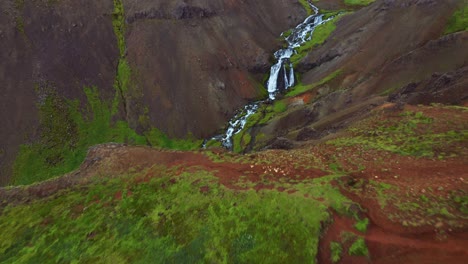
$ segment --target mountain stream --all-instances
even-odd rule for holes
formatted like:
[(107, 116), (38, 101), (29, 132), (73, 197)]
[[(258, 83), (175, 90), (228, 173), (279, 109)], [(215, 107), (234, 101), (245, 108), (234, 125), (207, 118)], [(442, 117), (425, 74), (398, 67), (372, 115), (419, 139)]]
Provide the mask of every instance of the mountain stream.
[[(227, 130), (223, 134), (215, 136), (210, 140), (215, 140), (220, 141), (225, 148), (232, 149), (233, 147), (233, 136), (241, 132), (244, 128), (248, 119), (251, 115), (255, 114), (261, 104), (267, 102), (273, 102), (278, 94), (295, 85), (295, 80), (294, 69), (291, 61), (290, 60), (293, 55), (297, 53), (296, 49), (311, 39), (315, 28), (331, 19), (323, 20), (323, 15), (319, 13), (319, 9), (309, 2), (310, 5), (314, 11), (314, 14), (308, 17), (301, 23), (293, 29), (289, 31), (290, 33), (285, 39), (288, 44), (286, 48), (278, 50), (274, 54), (277, 61), (270, 69), (270, 75), (266, 87), (270, 96), (267, 100), (253, 102), (248, 104), (242, 109), (229, 121)], [(281, 36), (286, 35), (283, 32)]]

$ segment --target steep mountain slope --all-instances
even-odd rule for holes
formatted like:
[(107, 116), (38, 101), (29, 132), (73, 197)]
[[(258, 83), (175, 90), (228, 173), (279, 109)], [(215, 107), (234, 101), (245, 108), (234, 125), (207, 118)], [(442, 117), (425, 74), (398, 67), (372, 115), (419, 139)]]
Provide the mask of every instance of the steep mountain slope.
[[(237, 108), (246, 101), (262, 94), (259, 82), (267, 71), (271, 52), (278, 44), (276, 40), (280, 33), (300, 21), (306, 13), (297, 1), (167, 1), (115, 1), (109, 0), (94, 2), (84, 1), (8, 0), (1, 3), (0, 36), (2, 41), (0, 75), (2, 94), (0, 101), (2, 125), (0, 129), (0, 184), (6, 184), (12, 174), (12, 166), (18, 155), (26, 156), (18, 150), (21, 144), (36, 144), (39, 149), (26, 163), (45, 155), (38, 153), (52, 148), (58, 154), (44, 162), (43, 168), (34, 168), (30, 171), (53, 167), (64, 159), (62, 146), (90, 145), (75, 142), (88, 141), (78, 132), (83, 130), (70, 112), (79, 112), (85, 120), (97, 115), (90, 105), (100, 103), (90, 99), (90, 95), (84, 92), (85, 87), (97, 86), (95, 98), (112, 113), (112, 120), (107, 117), (107, 126), (113, 129), (117, 120), (124, 121), (141, 135), (156, 128), (173, 137), (184, 137), (191, 135), (200, 138), (213, 133), (221, 127)], [(98, 142), (119, 141), (119, 137), (132, 138), (120, 130)], [(46, 124), (54, 124), (56, 120), (68, 121), (70, 129), (51, 128)], [(85, 154), (76, 147), (67, 147), (81, 156)], [(150, 140), (127, 139), (127, 141), (154, 142)], [(47, 98), (55, 103), (44, 107)], [(71, 102), (76, 99), (80, 102), (78, 106)]]
[[(124, 6), (128, 6), (126, 14), (129, 23), (127, 35), (128, 61), (137, 74), (137, 86), (142, 95), (134, 100), (148, 107), (151, 123), (156, 125), (171, 136), (184, 137), (191, 133), (198, 138), (206, 138), (221, 128), (232, 115), (234, 110), (245, 104), (246, 100), (257, 98), (265, 94), (261, 83), (264, 74), (268, 72), (270, 64), (269, 60), (274, 47), (278, 45), (276, 40), (281, 32), (299, 23), (304, 17), (305, 13), (297, 1), (250, 1), (191, 1), (185, 2), (163, 1), (140, 1), (133, 4), (124, 2)], [(137, 120), (140, 113), (136, 112), (132, 118)]]
[(9, 0), (0, 2), (2, 13), (0, 17), (0, 35), (1, 41), (0, 58), (2, 62), (0, 66), (0, 78), (2, 93), (0, 100), (0, 117), (2, 121), (0, 128), (0, 183), (7, 184), (11, 171), (11, 165), (19, 149), (19, 145), (28, 142), (28, 138), (35, 138), (39, 121), (37, 106), (50, 92), (49, 87), (54, 87), (60, 97), (84, 99), (83, 86), (90, 86), (95, 85), (99, 87), (104, 98), (111, 98), (113, 93), (113, 87), (118, 58), (118, 51), (110, 17), (113, 9), (112, 1), (101, 1), (84, 5), (78, 1), (61, 1), (62, 5), (51, 1), (17, 1)]
[(292, 141), (288, 145), (302, 141), (320, 138), (349, 124), (354, 119), (362, 117), (368, 110), (388, 100), (395, 102), (465, 104), (468, 98), (466, 66), (468, 61), (468, 33), (465, 31), (453, 34), (445, 34), (449, 20), (456, 10), (463, 10), (464, 1), (377, 1), (372, 4), (355, 12), (345, 14), (334, 20), (336, 28), (323, 44), (314, 46), (297, 64), (298, 76), (302, 83), (294, 90), (286, 94), (287, 99), (280, 101), (287, 106), (284, 112), (267, 122), (263, 120), (259, 125), (251, 129), (250, 137), (261, 136), (255, 147), (259, 148), (274, 143), (275, 137), (285, 137)]

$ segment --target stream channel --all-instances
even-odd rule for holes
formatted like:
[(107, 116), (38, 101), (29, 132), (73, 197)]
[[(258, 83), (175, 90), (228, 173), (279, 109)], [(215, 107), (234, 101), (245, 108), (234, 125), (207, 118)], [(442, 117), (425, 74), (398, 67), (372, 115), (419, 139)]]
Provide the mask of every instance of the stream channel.
[[(241, 132), (244, 128), (249, 117), (256, 113), (262, 103), (271, 103), (275, 100), (277, 95), (282, 92), (295, 85), (294, 69), (290, 59), (293, 55), (297, 53), (296, 49), (304, 44), (312, 38), (315, 28), (331, 19), (323, 20), (323, 15), (319, 13), (319, 9), (308, 1), (315, 14), (309, 16), (300, 24), (290, 31), (290, 35), (285, 38), (288, 47), (279, 50), (274, 53), (274, 55), (277, 61), (270, 69), (270, 75), (266, 85), (269, 95), (268, 99), (249, 103), (242, 109), (229, 121), (227, 129), (224, 133), (210, 139), (220, 141), (225, 148), (233, 150), (233, 136)], [(285, 32), (280, 35), (284, 36)]]

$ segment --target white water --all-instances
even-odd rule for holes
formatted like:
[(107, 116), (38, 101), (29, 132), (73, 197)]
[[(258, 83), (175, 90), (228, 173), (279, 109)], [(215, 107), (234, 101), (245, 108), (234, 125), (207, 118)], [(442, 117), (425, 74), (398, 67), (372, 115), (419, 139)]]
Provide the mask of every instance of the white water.
[[(285, 39), (288, 44), (287, 48), (279, 50), (274, 54), (277, 61), (277, 63), (271, 67), (269, 79), (267, 85), (270, 100), (275, 100), (276, 95), (282, 91), (294, 86), (295, 84), (294, 69), (290, 60), (293, 55), (297, 53), (295, 49), (299, 47), (312, 38), (312, 35), (316, 27), (329, 20), (323, 20), (323, 15), (318, 14), (318, 8), (310, 4), (314, 11), (314, 14), (306, 18), (303, 22), (293, 29), (290, 35)], [(279, 78), (282, 78), (281, 83)], [(279, 75), (283, 72), (282, 76)], [(287, 72), (289, 67), (289, 73)]]
[[(288, 44), (287, 48), (278, 50), (274, 55), (278, 62), (271, 67), (270, 74), (266, 87), (269, 94), (269, 101), (274, 101), (277, 94), (295, 85), (294, 69), (290, 60), (293, 55), (297, 53), (295, 49), (299, 47), (311, 39), (314, 31), (317, 26), (326, 22), (332, 18), (323, 21), (323, 15), (319, 14), (319, 9), (309, 2), (314, 11), (314, 14), (306, 18), (303, 22), (293, 29), (290, 35), (285, 39)], [(213, 137), (212, 140), (217, 140), (221, 142), (223, 146), (231, 150), (233, 146), (232, 137), (242, 131), (246, 124), (248, 118), (258, 110), (260, 104), (267, 100), (248, 104), (230, 120), (228, 128), (224, 134)], [(282, 77), (282, 81), (278, 79)], [(279, 75), (282, 71), (282, 76)]]

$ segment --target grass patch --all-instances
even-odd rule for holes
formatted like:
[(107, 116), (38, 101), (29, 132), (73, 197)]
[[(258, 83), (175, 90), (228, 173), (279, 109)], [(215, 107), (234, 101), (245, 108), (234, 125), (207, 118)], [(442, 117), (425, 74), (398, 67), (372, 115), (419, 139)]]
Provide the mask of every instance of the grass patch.
[(176, 139), (170, 138), (160, 130), (156, 128), (152, 128), (151, 130), (145, 133), (147, 139), (151, 146), (159, 147), (168, 149), (187, 150), (192, 150), (199, 149), (204, 141), (195, 139), (191, 134), (185, 139)]
[(337, 15), (336, 17), (327, 22), (317, 26), (312, 34), (312, 38), (304, 44), (296, 49), (297, 53), (293, 55), (290, 59), (294, 66), (298, 64), (307, 54), (309, 52), (315, 47), (324, 43), (325, 41), (331, 34), (336, 28), (336, 22), (342, 17)]
[(98, 89), (94, 87), (85, 87), (84, 91), (87, 98), (87, 104), (84, 111), (79, 111), (80, 103), (76, 101), (62, 99), (54, 92), (50, 93), (38, 107), (40, 116), (40, 129), (41, 133), (39, 139), (34, 143), (22, 145), (13, 167), (14, 171), (13, 184), (18, 185), (25, 185), (44, 180), (69, 172), (77, 168), (85, 158), (87, 151), (90, 146), (106, 142), (114, 142), (136, 144), (146, 144), (146, 139), (130, 128), (126, 122), (120, 121), (112, 123), (111, 106), (100, 99)]
[(319, 82), (308, 85), (305, 85), (301, 83), (299, 83), (288, 91), (285, 96), (288, 97), (293, 97), (301, 94), (307, 91), (309, 91), (315, 88), (325, 84), (333, 80), (341, 75), (343, 71), (342, 70), (338, 70), (334, 72), (327, 76)]
[(363, 233), (365, 233), (367, 231), (368, 223), (369, 225), (369, 220), (368, 218), (364, 218), (364, 219), (358, 221), (354, 226), (357, 230)]
[(464, 130), (460, 131), (449, 131), (442, 133), (433, 133), (431, 127), (433, 120), (423, 115), (422, 112), (406, 112), (401, 115), (401, 119), (396, 121), (384, 120), (380, 120), (369, 126), (369, 124), (365, 125), (362, 128), (356, 127), (349, 130), (353, 133), (353, 137), (347, 137), (327, 142), (327, 144), (332, 144), (338, 146), (348, 146), (361, 145), (370, 148), (387, 151), (407, 156), (428, 157), (434, 157), (436, 153), (433, 149), (443, 145), (464, 141), (468, 136), (468, 131)]
[(448, 23), (444, 32), (444, 34), (449, 34), (467, 30), (468, 28), (468, 4), (465, 2), (464, 6), (456, 11), (454, 13), (450, 19), (449, 19)]
[(354, 256), (369, 256), (369, 252), (365, 242), (364, 238), (360, 237), (355, 240), (355, 241), (350, 247), (348, 251), (349, 255)]
[(457, 195), (453, 197), (453, 201), (457, 204), (459, 209), (463, 214), (468, 215), (468, 195)]
[(282, 113), (286, 111), (287, 109), (287, 103), (283, 101), (275, 101), (274, 105), (273, 106), (273, 112), (276, 113)]
[(306, 11), (308, 16), (312, 15), (314, 12), (311, 6), (310, 5), (308, 0), (298, 0), (301, 5), (303, 6)]
[[(119, 263), (283, 263), (315, 263), (320, 236), (321, 224), (330, 218), (327, 206), (317, 200), (298, 195), (272, 191), (235, 191), (224, 188), (210, 173), (202, 171), (186, 173), (176, 176), (175, 170), (158, 169), (158, 177), (148, 182), (136, 182), (138, 176), (96, 182), (86, 187), (64, 193), (51, 199), (40, 200), (27, 205), (8, 206), (0, 215), (0, 226), (3, 231), (0, 243), (0, 262), (31, 263), (66, 262), (94, 263), (112, 260)], [(331, 195), (327, 195), (324, 202), (337, 204), (344, 201), (330, 201)], [(304, 189), (310, 188), (315, 189), (315, 183), (305, 184)], [(206, 187), (207, 191), (201, 192), (201, 187)]]
[(343, 248), (341, 244), (337, 242), (331, 242), (330, 245), (331, 255), (331, 259), (332, 263), (336, 263), (339, 262), (342, 256)]
[(122, 0), (113, 0), (114, 5), (114, 9), (112, 15), (112, 22), (114, 30), (114, 32), (117, 38), (117, 43), (121, 57), (125, 56), (126, 47), (125, 36), (125, 13), (124, 9), (123, 2)]
[(370, 4), (374, 2), (376, 0), (344, 0), (344, 2), (346, 5), (357, 6), (365, 6)]

